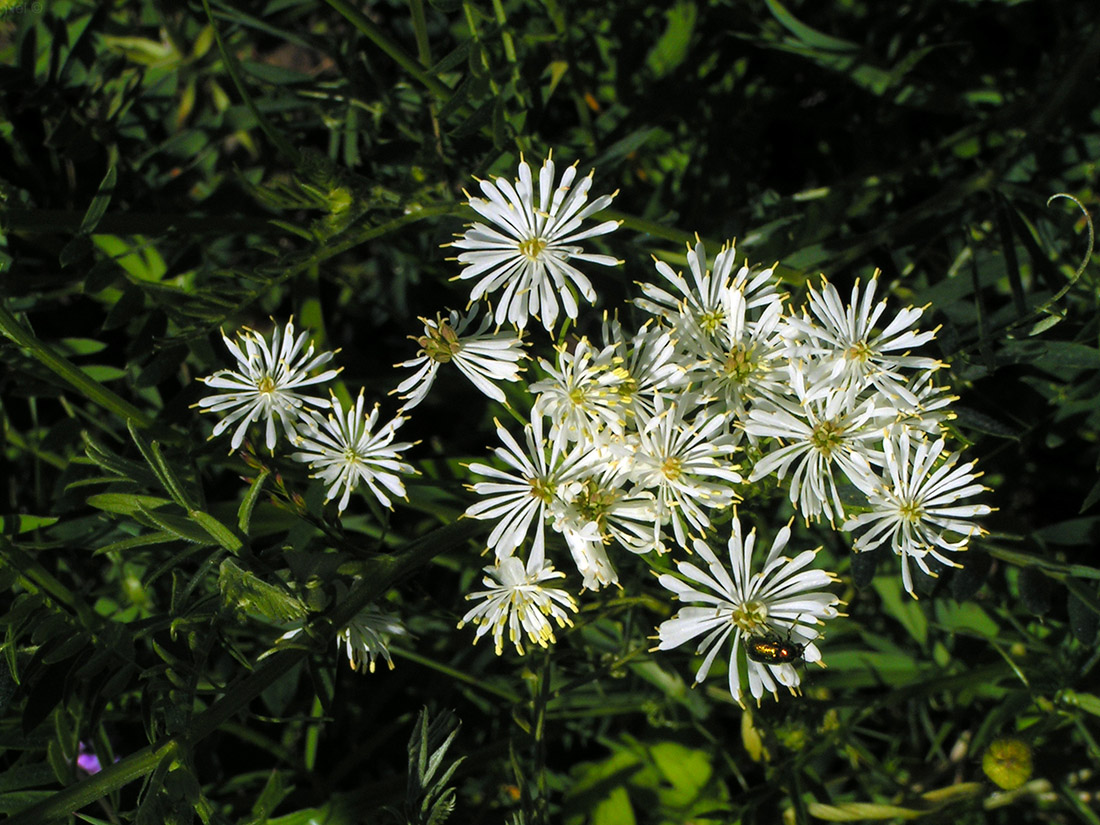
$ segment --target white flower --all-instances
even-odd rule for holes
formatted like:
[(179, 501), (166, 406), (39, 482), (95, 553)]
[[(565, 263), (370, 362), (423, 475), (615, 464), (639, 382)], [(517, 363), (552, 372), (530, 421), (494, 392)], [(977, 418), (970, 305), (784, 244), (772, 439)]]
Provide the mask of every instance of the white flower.
[(983, 504), (961, 504), (957, 502), (986, 490), (977, 480), (981, 474), (973, 472), (975, 461), (957, 467), (958, 454), (945, 453), (945, 441), (941, 438), (932, 444), (920, 438), (913, 444), (906, 429), (902, 428), (884, 441), (886, 477), (869, 497), (870, 511), (850, 518), (843, 525), (843, 530), (852, 531), (868, 528), (856, 541), (853, 549), (857, 551), (871, 550), (889, 540), (892, 550), (902, 558), (903, 581), (906, 590), (915, 597), (909, 563), (911, 559), (925, 574), (936, 575), (927, 565), (927, 556), (949, 566), (960, 566), (942, 554), (965, 550), (971, 536), (983, 533), (981, 527), (967, 520), (991, 513), (992, 508)]
[(648, 491), (627, 490), (625, 475), (613, 464), (601, 472), (576, 479), (563, 485), (553, 504), (554, 528), (563, 534), (579, 570), (584, 578), (583, 588), (596, 590), (605, 585), (617, 583), (617, 576), (607, 556), (605, 547), (614, 541), (633, 553), (642, 554), (658, 548), (654, 535), (654, 524), (659, 518), (656, 500)]
[(472, 485), (470, 489), (483, 499), (467, 508), (465, 515), (472, 518), (498, 520), (487, 541), (500, 559), (511, 554), (524, 542), (534, 522), (535, 532), (532, 555), (544, 556), (544, 526), (560, 485), (571, 478), (583, 456), (577, 449), (566, 453), (562, 443), (556, 440), (549, 442), (544, 438), (542, 418), (537, 416), (524, 429), (526, 451), (498, 421), (494, 420), (498, 436), (506, 447), (494, 449), (495, 456), (514, 471), (503, 470), (481, 463), (469, 464), (470, 470), (491, 480)]
[(458, 625), (459, 629), (472, 620), (478, 627), (474, 642), (492, 630), (497, 655), (502, 654), (504, 629), (508, 627), (508, 637), (520, 655), (524, 655), (523, 634), (533, 643), (545, 648), (556, 641), (550, 618), (561, 628), (573, 625), (569, 613), (577, 611), (577, 605), (572, 596), (563, 589), (546, 585), (549, 580), (564, 577), (564, 573), (556, 571), (540, 554), (532, 553), (526, 566), (517, 556), (500, 557), (494, 565), (483, 568), (488, 575), (482, 580), (487, 590), (468, 594), (468, 600), (484, 599), (464, 615)]
[(620, 223), (612, 220), (581, 230), (582, 221), (610, 205), (613, 195), (604, 195), (585, 206), (592, 181), (592, 173), (573, 186), (577, 171), (576, 165), (569, 167), (555, 187), (555, 163), (548, 157), (540, 172), (537, 199), (530, 167), (521, 160), (515, 185), (502, 178), (478, 183), (487, 200), (469, 196), (469, 205), (491, 224), (475, 223), (451, 245), (466, 250), (456, 259), (465, 266), (458, 279), (479, 278), (472, 291), (470, 301), (476, 301), (503, 287), (494, 317), (498, 326), (507, 321), (523, 330), (530, 315), (540, 318), (545, 328), (552, 331), (559, 312), (559, 296), (569, 318), (577, 319), (578, 309), (574, 288), (590, 303), (595, 303), (596, 293), (587, 277), (569, 262), (573, 259), (606, 266), (622, 263), (609, 255), (583, 253), (577, 242), (613, 231)]
[(698, 410), (691, 421), (685, 420), (685, 411), (699, 409), (690, 396), (668, 404), (658, 395), (654, 416), (638, 411), (638, 431), (634, 450), (630, 457), (628, 475), (638, 486), (655, 492), (660, 517), (654, 523), (654, 544), (659, 542), (662, 522), (670, 520), (676, 541), (686, 548), (688, 528), (692, 528), (702, 534), (711, 524), (702, 507), (717, 508), (728, 506), (737, 498), (733, 487), (743, 480), (729, 458), (736, 446), (735, 439), (725, 430), (725, 418), (708, 407)]
[(261, 419), (266, 419), (266, 445), (273, 453), (277, 440), (275, 422), (276, 417), (289, 438), (294, 439), (307, 405), (326, 407), (328, 402), (321, 398), (299, 394), (300, 388), (328, 381), (339, 373), (341, 369), (330, 369), (310, 377), (309, 372), (331, 360), (335, 353), (326, 351), (315, 356), (313, 343), (302, 353), (309, 332), (303, 332), (295, 339), (292, 318), (283, 329), (275, 328), (270, 345), (263, 335), (249, 328), (242, 329), (237, 335), (240, 346), (222, 333), (224, 343), (238, 363), (238, 370), (221, 370), (201, 379), (206, 385), (223, 392), (202, 398), (196, 405), (204, 412), (229, 413), (215, 425), (211, 437), (217, 437), (231, 425), (240, 421), (232, 436), (231, 450), (239, 448), (250, 424)]
[(821, 293), (809, 288), (809, 309), (816, 321), (804, 312), (802, 318), (789, 318), (790, 328), (804, 336), (814, 357), (819, 359), (821, 377), (815, 376), (814, 383), (830, 383), (833, 378), (840, 385), (854, 388), (857, 392), (871, 383), (889, 398), (895, 398), (911, 408), (920, 402), (906, 386), (906, 379), (899, 369), (936, 370), (943, 364), (932, 358), (909, 355), (909, 350), (934, 339), (935, 330), (919, 333), (911, 329), (923, 313), (923, 308), (910, 307), (900, 311), (884, 329), (876, 333), (875, 325), (886, 309), (887, 298), (874, 305), (877, 283), (877, 270), (861, 296), (859, 280), (853, 286), (850, 303), (845, 305), (835, 287), (823, 279)]
[(822, 655), (814, 643), (820, 633), (815, 626), (838, 615), (839, 598), (821, 589), (838, 580), (832, 573), (809, 567), (818, 551), (806, 550), (792, 559), (781, 555), (790, 537), (790, 523), (780, 530), (760, 570), (754, 572), (755, 528), (744, 539), (738, 517), (732, 519), (732, 534), (728, 544), (730, 563), (728, 571), (706, 543), (696, 539), (693, 549), (706, 564), (706, 571), (690, 562), (676, 563), (682, 579), (669, 573), (659, 576), (660, 584), (674, 593), (679, 601), (693, 604), (681, 608), (674, 617), (658, 627), (658, 650), (668, 650), (702, 636), (695, 653), (705, 656), (694, 678), (697, 684), (705, 679), (717, 655), (732, 634), (728, 684), (733, 699), (743, 706), (744, 682), (758, 703), (765, 692), (777, 693), (777, 683), (796, 693), (801, 676), (790, 662), (765, 663), (748, 658), (746, 646), (752, 639), (789, 637), (792, 643), (803, 645), (802, 657), (808, 662), (819, 662)]
[(373, 608), (365, 608), (357, 614), (347, 626), (336, 635), (337, 647), (346, 646), (349, 664), (354, 671), (365, 672), (364, 667), (372, 673), (375, 671), (376, 658), (382, 656), (391, 670), (394, 666), (388, 647), (391, 637), (405, 634), (406, 630), (395, 615), (384, 613)]
[(364, 414), (364, 397), (361, 389), (355, 406), (345, 413), (339, 400), (334, 396), (331, 400), (331, 412), (327, 418), (314, 417), (308, 434), (299, 437), (298, 444), (303, 450), (292, 455), (293, 459), (308, 464), (315, 472), (312, 477), (322, 479), (329, 487), (324, 501), (333, 500), (344, 489), (337, 511), (342, 513), (349, 501), (351, 493), (362, 481), (384, 507), (392, 507), (386, 491), (395, 496), (406, 497), (405, 487), (398, 474), (416, 474), (412, 466), (399, 460), (402, 452), (412, 447), (412, 443), (393, 443), (396, 431), (407, 418), (398, 416), (376, 430), (380, 408), (376, 405), (368, 416)]
[(882, 466), (882, 454), (877, 445), (882, 439), (881, 419), (891, 411), (883, 412), (880, 396), (876, 394), (858, 402), (850, 390), (834, 389), (827, 393), (819, 391), (811, 398), (801, 370), (796, 367), (790, 370), (792, 391), (799, 403), (781, 399), (760, 404), (748, 412), (745, 431), (755, 438), (775, 438), (788, 443), (770, 450), (754, 466), (748, 481), (753, 482), (775, 472), (780, 481), (790, 472), (791, 476), (789, 497), (808, 521), (823, 514), (831, 523), (835, 517), (844, 517), (844, 510), (834, 476), (834, 467), (839, 468), (854, 485), (867, 494), (873, 487), (875, 477), (870, 465)]
[(451, 363), (485, 395), (501, 403), (505, 401), (505, 393), (493, 382), (498, 381), (514, 382), (519, 380), (522, 369), (516, 364), (526, 356), (520, 337), (514, 333), (501, 331), (487, 332), (492, 318), (485, 316), (477, 330), (468, 332), (477, 313), (475, 308), (464, 317), (452, 310), (447, 318), (438, 315), (435, 321), (421, 317), (424, 324), (424, 335), (415, 339), (421, 348), (416, 358), (394, 365), (417, 369), (414, 374), (400, 383), (393, 392), (406, 393), (400, 396), (405, 402), (401, 410), (409, 410), (417, 405), (425, 398), (442, 364)]
[(546, 415), (552, 421), (551, 432), (554, 440), (575, 441), (589, 441), (605, 428), (620, 435), (625, 427), (625, 411), (618, 388), (626, 383), (626, 374), (616, 374), (612, 369), (614, 346), (597, 351), (586, 337), (579, 340), (572, 349), (562, 346), (557, 347), (557, 366), (553, 365), (540, 357), (539, 364), (549, 377), (529, 385), (529, 391), (536, 396), (532, 416)]
[(688, 246), (687, 259), (692, 278), (690, 282), (681, 274), (676, 272), (665, 262), (655, 261), (656, 270), (676, 291), (672, 293), (653, 283), (639, 283), (645, 298), (635, 299), (635, 304), (651, 314), (664, 318), (679, 334), (696, 330), (706, 335), (714, 334), (725, 322), (726, 300), (729, 293), (735, 290), (741, 292), (750, 308), (778, 300), (773, 275), (773, 268), (769, 268), (753, 275), (747, 265), (742, 265), (735, 274), (733, 269), (736, 264), (736, 251), (732, 241), (723, 246), (715, 259), (713, 271), (707, 268), (705, 246), (698, 239), (695, 248)]
[(607, 364), (612, 380), (605, 381), (605, 389), (613, 390), (624, 412), (631, 413), (641, 410), (653, 414), (655, 394), (664, 390), (674, 391), (686, 382), (686, 369), (681, 363), (674, 340), (666, 330), (660, 327), (650, 328), (647, 321), (632, 337), (626, 333), (617, 319), (609, 319), (605, 312), (603, 327), (604, 348), (599, 359)]
[(695, 343), (691, 351), (699, 360), (689, 373), (690, 378), (697, 382), (701, 392), (722, 401), (730, 420), (739, 421), (744, 419), (749, 405), (761, 399), (778, 399), (786, 393), (790, 382), (787, 369), (789, 349), (781, 333), (782, 303), (777, 298), (766, 303), (756, 321), (748, 317), (748, 303), (739, 290), (730, 290), (725, 294), (721, 324), (710, 335), (690, 335), (688, 340)]

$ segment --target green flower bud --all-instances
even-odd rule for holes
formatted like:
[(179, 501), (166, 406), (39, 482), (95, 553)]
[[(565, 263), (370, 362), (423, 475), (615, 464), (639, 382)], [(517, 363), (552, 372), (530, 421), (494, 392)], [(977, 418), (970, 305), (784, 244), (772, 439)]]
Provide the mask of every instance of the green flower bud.
[(1002, 738), (991, 743), (983, 755), (982, 766), (987, 777), (1003, 790), (1013, 790), (1023, 785), (1032, 776), (1032, 759), (1031, 750), (1027, 744), (1021, 740), (1013, 738)]

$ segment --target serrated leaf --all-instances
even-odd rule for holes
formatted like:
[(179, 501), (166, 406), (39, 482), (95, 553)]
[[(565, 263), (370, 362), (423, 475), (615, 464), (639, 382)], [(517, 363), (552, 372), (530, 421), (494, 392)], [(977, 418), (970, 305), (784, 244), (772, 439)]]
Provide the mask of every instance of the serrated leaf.
[(231, 559), (222, 560), (219, 570), (219, 586), (226, 603), (248, 612), (256, 613), (277, 622), (287, 622), (301, 620), (308, 614), (307, 608), (299, 599), (282, 589), (261, 580), (251, 573), (237, 566)]

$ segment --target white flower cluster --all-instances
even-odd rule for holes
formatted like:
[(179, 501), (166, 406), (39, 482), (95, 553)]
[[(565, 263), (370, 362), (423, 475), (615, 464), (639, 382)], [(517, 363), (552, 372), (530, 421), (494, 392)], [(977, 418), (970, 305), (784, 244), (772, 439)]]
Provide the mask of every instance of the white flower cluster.
[[(781, 530), (760, 571), (753, 573), (754, 532), (744, 541), (733, 508), (746, 486), (770, 476), (786, 486), (791, 503), (807, 522), (824, 520), (856, 535), (854, 551), (869, 550), (886, 543), (901, 557), (904, 586), (913, 594), (912, 564), (935, 576), (930, 561), (957, 566), (950, 556), (982, 530), (972, 520), (991, 508), (965, 501), (983, 490), (972, 462), (963, 464), (944, 446), (952, 396), (932, 380), (941, 362), (911, 353), (935, 336), (916, 328), (924, 310), (910, 307), (890, 316), (886, 299), (876, 300), (878, 278), (854, 286), (848, 301), (824, 279), (799, 308), (791, 305), (772, 269), (756, 271), (738, 263), (732, 242), (720, 250), (711, 267), (701, 242), (687, 249), (687, 276), (662, 261), (634, 304), (650, 317), (636, 329), (606, 316), (598, 336), (575, 336), (538, 361), (537, 379), (527, 384), (531, 412), (520, 439), (497, 421), (497, 464), (473, 463), (469, 469), (484, 479), (470, 487), (478, 498), (465, 515), (495, 522), (487, 543), (497, 561), (486, 569), (488, 590), (470, 595), (480, 603), (462, 619), (479, 624), (478, 638), (492, 628), (499, 653), (504, 626), (520, 653), (522, 635), (543, 646), (554, 639), (546, 615), (565, 627), (574, 601), (546, 581), (558, 578), (546, 556), (552, 535), (567, 548), (587, 590), (617, 583), (616, 548), (639, 554), (680, 549), (702, 557), (708, 571), (682, 561), (659, 581), (683, 601), (696, 601), (659, 628), (660, 650), (703, 634), (700, 680), (706, 675), (720, 643), (734, 634), (729, 689), (740, 702), (742, 672), (754, 698), (780, 684), (796, 690), (799, 680), (791, 660), (819, 661), (816, 625), (837, 615), (837, 598), (822, 590), (834, 576), (808, 568), (814, 553), (781, 556), (790, 528)], [(611, 202), (608, 195), (585, 207), (592, 177), (572, 189), (573, 166), (554, 189), (554, 164), (549, 160), (541, 168), (537, 198), (531, 169), (522, 162), (514, 185), (504, 180), (480, 184), (489, 201), (470, 197), (470, 204), (492, 227), (477, 222), (454, 245), (463, 249), (461, 278), (479, 277), (470, 302), (502, 292), (493, 317), (522, 331), (533, 316), (552, 332), (562, 304), (569, 319), (578, 319), (577, 294), (593, 303), (596, 292), (572, 262), (615, 263), (609, 256), (584, 253), (576, 242), (614, 230), (614, 221), (583, 229), (581, 221)], [(721, 522), (732, 526), (728, 572), (705, 541)], [(496, 357), (496, 375), (516, 382), (515, 359)], [(489, 380), (494, 355), (485, 350), (479, 378)]]
[[(951, 395), (932, 379), (942, 363), (911, 352), (933, 340), (935, 331), (919, 331), (920, 307), (889, 314), (876, 277), (852, 288), (848, 301), (826, 280), (799, 307), (791, 304), (773, 270), (739, 266), (732, 241), (709, 264), (702, 241), (686, 249), (687, 275), (661, 261), (633, 304), (646, 316), (635, 328), (606, 315), (597, 333), (566, 338), (537, 362), (523, 392), (524, 331), (533, 317), (552, 333), (561, 313), (578, 322), (580, 297), (594, 304), (597, 291), (576, 264), (615, 265), (612, 256), (585, 252), (578, 242), (612, 232), (618, 221), (585, 226), (586, 219), (610, 205), (613, 194), (587, 201), (594, 176), (578, 178), (575, 165), (558, 177), (549, 158), (537, 175), (521, 160), (517, 180), (483, 181), (469, 205), (482, 219), (451, 244), (461, 250), (459, 279), (475, 279), (469, 310), (424, 319), (416, 356), (395, 366), (413, 371), (395, 387), (407, 411), (424, 401), (440, 370), (451, 364), (488, 398), (509, 405), (502, 384), (513, 384), (512, 401), (526, 397), (529, 419), (518, 437), (497, 420), (496, 463), (473, 463), (475, 501), (465, 515), (494, 522), (487, 543), (495, 558), (461, 623), (477, 624), (476, 640), (491, 632), (498, 654), (506, 637), (522, 655), (525, 640), (545, 648), (578, 608), (548, 556), (556, 544), (568, 551), (587, 591), (618, 583), (616, 553), (695, 553), (707, 567), (680, 561), (658, 581), (686, 606), (658, 628), (659, 650), (701, 637), (699, 682), (708, 674), (717, 652), (732, 637), (729, 682), (735, 700), (800, 685), (795, 660), (820, 661), (817, 626), (837, 615), (838, 599), (824, 589), (836, 576), (810, 567), (816, 551), (781, 556), (791, 535), (789, 525), (779, 531), (761, 566), (754, 557), (755, 530), (745, 536), (734, 508), (746, 488), (769, 477), (786, 486), (791, 504), (807, 522), (822, 521), (854, 534), (855, 552), (888, 544), (901, 559), (904, 587), (913, 594), (912, 564), (931, 576), (982, 529), (973, 521), (991, 508), (966, 501), (984, 490), (973, 467), (946, 448)], [(402, 416), (378, 427), (378, 409), (365, 416), (361, 393), (353, 411), (297, 392), (337, 373), (307, 374), (333, 357), (313, 354), (290, 325), (269, 344), (250, 329), (239, 334), (243, 348), (225, 339), (240, 368), (203, 379), (223, 393), (198, 403), (209, 411), (226, 412), (214, 435), (236, 423), (234, 449), (252, 422), (266, 419), (268, 448), (275, 448), (275, 418), (299, 449), (292, 457), (311, 465), (343, 510), (361, 482), (386, 506), (405, 491), (399, 476), (413, 471), (399, 456), (411, 444), (393, 444)], [(729, 529), (730, 566), (723, 565), (708, 543), (713, 533)], [(478, 321), (477, 301), (498, 295), (496, 307)], [(310, 409), (332, 405), (327, 419)]]

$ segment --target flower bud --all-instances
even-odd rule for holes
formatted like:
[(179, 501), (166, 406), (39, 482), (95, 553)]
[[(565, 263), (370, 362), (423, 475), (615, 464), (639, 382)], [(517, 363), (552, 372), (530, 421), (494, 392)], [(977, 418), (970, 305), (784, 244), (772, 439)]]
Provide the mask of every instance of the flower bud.
[(987, 777), (1003, 790), (1013, 790), (1023, 785), (1032, 776), (1032, 760), (1031, 749), (1024, 741), (1014, 738), (1002, 738), (992, 742), (983, 754), (982, 767)]

